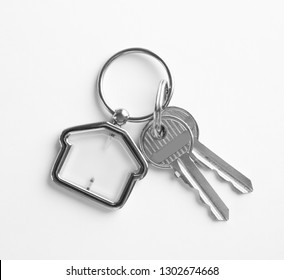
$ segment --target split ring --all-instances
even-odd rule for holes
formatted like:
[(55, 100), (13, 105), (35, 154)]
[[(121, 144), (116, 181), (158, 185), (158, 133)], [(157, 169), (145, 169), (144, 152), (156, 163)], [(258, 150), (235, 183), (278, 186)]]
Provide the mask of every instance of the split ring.
[[(162, 107), (165, 108), (169, 103), (171, 99), (173, 92), (173, 82), (171, 74), (169, 69), (165, 62), (156, 54), (149, 50), (142, 48), (129, 48), (121, 51), (115, 54), (107, 60), (107, 61), (103, 66), (98, 76), (97, 84), (99, 96), (105, 106), (112, 115), (114, 115), (115, 111), (108, 105), (104, 97), (103, 86), (103, 79), (106, 71), (112, 62), (116, 59), (123, 55), (134, 53), (141, 53), (153, 57), (159, 61), (162, 65), (166, 71), (167, 75), (168, 85), (168, 89), (166, 95), (164, 99), (164, 103)], [(150, 114), (138, 117), (129, 117), (128, 121), (133, 122), (140, 122), (147, 121), (153, 118), (153, 113), (150, 113)]]
[(168, 91), (168, 85), (166, 80), (162, 80), (159, 85), (159, 86), (156, 99), (154, 112), (153, 115), (153, 136), (158, 139), (162, 138), (163, 136), (162, 119), (161, 121), (162, 115), (162, 110), (164, 109), (163, 105)]

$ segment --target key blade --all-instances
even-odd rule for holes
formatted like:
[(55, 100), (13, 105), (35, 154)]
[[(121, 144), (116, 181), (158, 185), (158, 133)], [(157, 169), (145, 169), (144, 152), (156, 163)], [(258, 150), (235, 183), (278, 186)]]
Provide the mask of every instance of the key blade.
[(194, 146), (192, 150), (192, 155), (196, 158), (198, 163), (200, 163), (213, 170), (217, 172), (220, 177), (229, 182), (238, 190), (242, 193), (248, 193), (253, 191), (253, 187), (250, 179), (249, 179), (230, 165), (222, 159), (201, 143), (199, 141), (195, 141)]
[(188, 154), (184, 154), (179, 158), (171, 164), (171, 165), (175, 172), (179, 173), (184, 182), (198, 191), (201, 199), (206, 205), (208, 205), (212, 213), (213, 213), (217, 220), (223, 221), (227, 221), (229, 218), (229, 209), (210, 185), (191, 159), (189, 158)]

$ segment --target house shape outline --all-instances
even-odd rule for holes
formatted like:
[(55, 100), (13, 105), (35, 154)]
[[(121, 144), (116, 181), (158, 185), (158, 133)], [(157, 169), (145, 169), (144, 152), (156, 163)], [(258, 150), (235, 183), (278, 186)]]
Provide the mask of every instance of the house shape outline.
[[(51, 174), (53, 181), (79, 193), (90, 198), (91, 198), (104, 205), (115, 208), (119, 208), (123, 206), (127, 200), (136, 182), (141, 179), (146, 175), (148, 169), (148, 165), (144, 157), (134, 142), (126, 131), (115, 125), (111, 123), (107, 122), (100, 122), (96, 123), (89, 124), (72, 127), (64, 130), (61, 135), (59, 140), (61, 147), (58, 155), (52, 168)], [(106, 198), (100, 195), (83, 188), (65, 179), (60, 176), (60, 172), (69, 153), (72, 146), (67, 140), (71, 133), (85, 133), (88, 131), (102, 130), (102, 129), (110, 132), (121, 137), (125, 144), (125, 148), (127, 148), (127, 152), (131, 154), (139, 167), (135, 172), (130, 172), (127, 180), (117, 200), (113, 201)]]

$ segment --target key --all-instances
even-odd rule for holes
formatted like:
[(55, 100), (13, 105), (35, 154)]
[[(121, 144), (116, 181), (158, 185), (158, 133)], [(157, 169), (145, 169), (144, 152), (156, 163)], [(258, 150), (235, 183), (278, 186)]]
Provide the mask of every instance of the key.
[(148, 123), (143, 130), (140, 137), (140, 148), (146, 159), (155, 166), (161, 168), (172, 168), (176, 176), (181, 178), (187, 185), (197, 190), (202, 201), (209, 206), (210, 210), (215, 216), (217, 220), (229, 220), (229, 210), (227, 207), (199, 170), (189, 155), (193, 146), (193, 136), (188, 126), (179, 118), (172, 116), (162, 116), (162, 126), (161, 137), (158, 139), (153, 132), (153, 123), (152, 121)]
[(181, 108), (175, 107), (168, 107), (162, 112), (163, 116), (169, 115), (171, 116), (175, 116), (183, 120), (190, 128), (194, 137), (194, 144), (191, 155), (192, 159), (197, 163), (201, 164), (217, 172), (217, 173), (221, 178), (230, 183), (239, 191), (242, 193), (248, 193), (253, 191), (252, 183), (249, 179), (226, 162), (214, 153), (199, 141), (199, 131), (198, 126), (195, 120), (190, 113), (185, 110)]

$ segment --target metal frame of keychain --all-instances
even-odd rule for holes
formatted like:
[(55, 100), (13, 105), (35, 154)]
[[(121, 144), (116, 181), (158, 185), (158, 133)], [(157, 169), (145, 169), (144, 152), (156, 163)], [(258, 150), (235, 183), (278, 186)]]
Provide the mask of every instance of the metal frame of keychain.
[[(94, 123), (72, 127), (64, 130), (59, 138), (60, 142), (61, 148), (54, 164), (51, 174), (52, 178), (55, 182), (90, 198), (106, 206), (118, 208), (123, 206), (127, 200), (136, 182), (141, 179), (146, 175), (148, 169), (148, 165), (144, 157), (128, 133), (120, 127), (127, 122), (141, 122), (150, 120), (153, 116), (153, 113), (139, 117), (131, 117), (125, 109), (121, 109), (113, 110), (105, 101), (103, 89), (103, 79), (106, 71), (113, 61), (123, 55), (134, 53), (141, 53), (153, 57), (163, 66), (166, 71), (169, 85), (169, 89), (164, 100), (164, 107), (169, 104), (172, 94), (172, 77), (168, 67), (164, 61), (156, 54), (146, 49), (140, 48), (130, 48), (121, 51), (113, 55), (103, 66), (98, 76), (97, 83), (99, 97), (112, 116), (112, 122), (102, 122)], [(113, 135), (118, 135), (121, 137), (128, 148), (128, 152), (135, 158), (140, 167), (136, 173), (131, 173), (118, 199), (116, 200), (110, 200), (97, 193), (92, 191), (87, 187), (83, 187), (60, 176), (60, 172), (71, 148), (68, 138), (71, 133), (82, 132), (87, 131), (98, 130), (103, 129), (110, 132)]]

